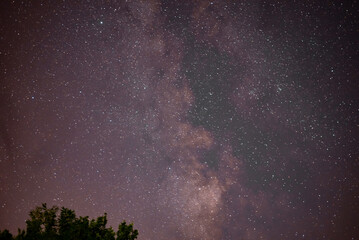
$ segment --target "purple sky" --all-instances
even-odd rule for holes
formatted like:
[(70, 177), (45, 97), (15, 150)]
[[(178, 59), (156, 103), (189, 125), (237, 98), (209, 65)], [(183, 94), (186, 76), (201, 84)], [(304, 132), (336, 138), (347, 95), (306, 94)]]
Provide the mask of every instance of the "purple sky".
[(359, 210), (359, 130), (359, 57), (358, 10), (348, 1), (175, 1), (67, 1), (52, 3), (37, 1), (0, 1), (0, 229), (8, 228), (15, 233), (18, 227), (24, 228), (29, 211), (42, 202), (74, 209), (78, 215), (96, 217), (107, 211), (110, 225), (116, 228), (122, 220), (133, 221), (141, 240), (168, 239), (216, 240), (245, 239), (357, 239), (359, 231), (356, 221)]

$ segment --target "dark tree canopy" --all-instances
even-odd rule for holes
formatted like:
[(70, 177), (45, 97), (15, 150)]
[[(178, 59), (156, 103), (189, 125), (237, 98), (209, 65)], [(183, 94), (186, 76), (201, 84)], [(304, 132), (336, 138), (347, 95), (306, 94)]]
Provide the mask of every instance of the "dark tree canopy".
[(14, 236), (6, 229), (2, 231), (0, 229), (0, 240), (132, 240), (137, 239), (138, 231), (133, 228), (133, 224), (128, 224), (124, 221), (120, 224), (116, 233), (111, 227), (106, 227), (107, 221), (107, 213), (95, 219), (90, 220), (88, 216), (78, 218), (73, 210), (62, 207), (58, 215), (59, 208), (55, 206), (49, 209), (45, 203), (30, 212), (30, 219), (26, 221), (26, 230), (18, 230), (18, 234)]

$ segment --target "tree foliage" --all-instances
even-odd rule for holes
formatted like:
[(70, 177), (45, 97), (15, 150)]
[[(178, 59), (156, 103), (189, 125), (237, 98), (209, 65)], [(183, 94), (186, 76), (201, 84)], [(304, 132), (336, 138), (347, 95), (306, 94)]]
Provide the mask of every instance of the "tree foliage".
[(138, 231), (133, 228), (133, 224), (128, 224), (124, 221), (120, 224), (116, 233), (111, 227), (106, 227), (107, 223), (107, 213), (95, 219), (90, 220), (88, 216), (82, 217), (77, 217), (74, 211), (70, 209), (62, 207), (59, 214), (59, 208), (55, 206), (48, 208), (46, 204), (43, 204), (30, 211), (29, 217), (31, 218), (26, 221), (26, 229), (22, 230), (18, 229), (18, 234), (14, 237), (8, 230), (0, 231), (0, 240), (132, 240), (137, 239)]

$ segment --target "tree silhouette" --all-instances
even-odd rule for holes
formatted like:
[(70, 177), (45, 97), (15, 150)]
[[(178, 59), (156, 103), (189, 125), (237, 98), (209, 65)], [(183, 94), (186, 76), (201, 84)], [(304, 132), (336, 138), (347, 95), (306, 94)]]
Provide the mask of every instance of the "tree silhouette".
[(12, 240), (13, 238), (11, 233), (6, 229), (3, 231), (0, 230), (0, 239), (3, 240)]
[(59, 232), (60, 240), (64, 240), (68, 239), (71, 240), (75, 238), (75, 224), (79, 224), (75, 221), (79, 221), (76, 218), (75, 212), (72, 210), (62, 207), (61, 210), (59, 221), (58, 220)]
[(107, 222), (107, 213), (95, 219), (90, 220), (88, 216), (82, 217), (76, 217), (75, 211), (62, 207), (59, 215), (58, 212), (59, 208), (55, 206), (49, 209), (45, 203), (29, 212), (30, 219), (26, 221), (26, 230), (22, 230), (18, 229), (18, 234), (14, 238), (8, 230), (0, 231), (0, 240), (132, 240), (137, 239), (138, 231), (133, 228), (133, 224), (127, 225), (125, 221), (120, 224), (116, 233), (111, 227), (106, 228)]
[(117, 240), (133, 240), (137, 238), (138, 232), (138, 231), (133, 229), (133, 224), (129, 224), (128, 226), (124, 220), (119, 226), (117, 233)]

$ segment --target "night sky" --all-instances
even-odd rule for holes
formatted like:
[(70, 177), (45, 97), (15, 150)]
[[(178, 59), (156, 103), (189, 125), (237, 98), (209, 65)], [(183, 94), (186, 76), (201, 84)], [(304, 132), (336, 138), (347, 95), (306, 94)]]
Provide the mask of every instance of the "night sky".
[(202, 1), (5, 1), (0, 2), (0, 226), (16, 233), (18, 227), (24, 228), (29, 211), (42, 202), (74, 209), (78, 215), (96, 217), (108, 212), (109, 224), (115, 228), (122, 220), (133, 221), (140, 240), (171, 239), (175, 240), (330, 239), (359, 239), (359, 13), (354, 1)]

